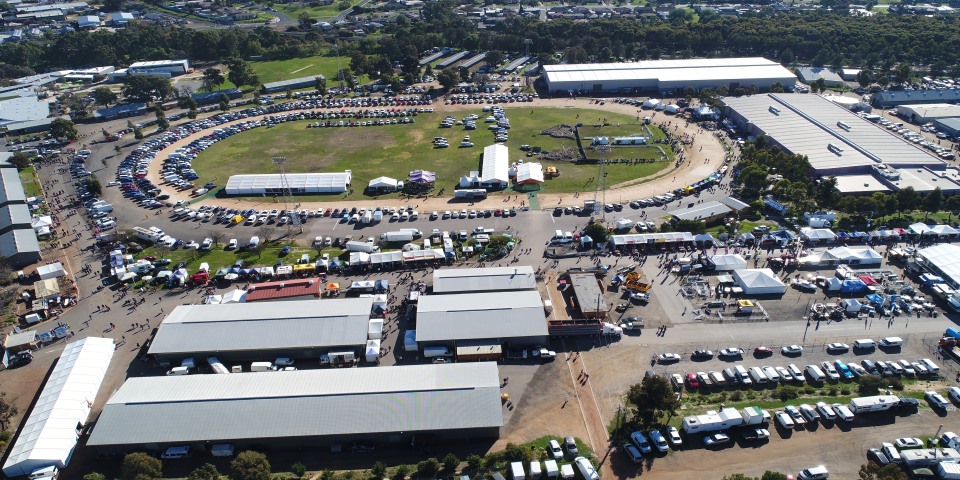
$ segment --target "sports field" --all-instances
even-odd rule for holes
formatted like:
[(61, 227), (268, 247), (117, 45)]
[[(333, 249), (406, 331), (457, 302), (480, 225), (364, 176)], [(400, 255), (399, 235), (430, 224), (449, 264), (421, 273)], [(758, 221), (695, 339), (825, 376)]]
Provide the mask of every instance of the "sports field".
[[(335, 17), (341, 12), (340, 6), (341, 2), (337, 0), (329, 5), (307, 6), (300, 4), (274, 4), (274, 8), (293, 19), (297, 19), (300, 14), (304, 12), (308, 13), (313, 20), (327, 19)], [(361, 0), (347, 0), (351, 7), (358, 4)]]
[[(322, 75), (326, 77), (328, 88), (339, 83), (335, 79), (338, 68), (337, 56), (314, 56), (309, 57), (270, 61), (255, 61), (249, 63), (256, 72), (261, 83), (267, 83), (298, 78)], [(350, 57), (340, 57), (340, 69), (349, 67)], [(359, 78), (360, 83), (365, 83), (369, 80), (365, 74)], [(227, 80), (222, 88), (232, 88), (235, 86)]]
[[(438, 125), (445, 115), (435, 113), (417, 115), (415, 124), (382, 126), (326, 128), (306, 128), (307, 121), (286, 123), (272, 128), (262, 127), (233, 136), (212, 146), (192, 162), (201, 177), (196, 184), (212, 181), (223, 186), (231, 174), (277, 173), (270, 158), (280, 155), (287, 157), (286, 172), (291, 173), (353, 170), (353, 193), (338, 195), (297, 197), (305, 200), (355, 200), (370, 199), (362, 193), (369, 181), (382, 175), (404, 181), (410, 171), (420, 169), (436, 171), (438, 188), (445, 188), (445, 195), (451, 195), (461, 176), (480, 168), (483, 147), (493, 143), (493, 134), (487, 130), (481, 115), (477, 130), (466, 131), (460, 126), (442, 129)], [(508, 145), (511, 159), (537, 160), (526, 156), (518, 147), (525, 144), (551, 151), (577, 147), (575, 140), (541, 135), (540, 130), (563, 123), (570, 124), (597, 118), (595, 110), (547, 108), (526, 108), (517, 106), (505, 108), (511, 123)], [(593, 190), (597, 166), (588, 164), (576, 165), (569, 161), (541, 161), (544, 167), (557, 166), (561, 176), (546, 180), (542, 193), (563, 193)], [(649, 176), (669, 166), (671, 161), (659, 161), (654, 163), (608, 165), (606, 185), (613, 185)], [(605, 119), (613, 125), (589, 130), (610, 136), (646, 132), (646, 126), (638, 125), (633, 117), (606, 113)], [(614, 148), (606, 158), (659, 159), (662, 155), (656, 146)], [(433, 148), (432, 139), (442, 136), (449, 139), (450, 148)], [(475, 145), (472, 149), (456, 147), (467, 134)], [(464, 117), (472, 111), (456, 111), (457, 117)], [(653, 126), (654, 135), (664, 135)], [(483, 114), (479, 105), (474, 113)]]

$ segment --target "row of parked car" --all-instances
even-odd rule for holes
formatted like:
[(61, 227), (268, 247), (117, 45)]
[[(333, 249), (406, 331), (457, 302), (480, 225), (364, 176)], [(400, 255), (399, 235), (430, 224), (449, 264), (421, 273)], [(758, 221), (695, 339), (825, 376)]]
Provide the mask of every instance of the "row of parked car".
[(538, 98), (538, 94), (534, 93), (529, 94), (525, 93), (474, 93), (472, 94), (459, 94), (449, 95), (445, 101), (445, 105), (470, 104), (488, 104), (526, 102), (531, 102), (536, 98)]

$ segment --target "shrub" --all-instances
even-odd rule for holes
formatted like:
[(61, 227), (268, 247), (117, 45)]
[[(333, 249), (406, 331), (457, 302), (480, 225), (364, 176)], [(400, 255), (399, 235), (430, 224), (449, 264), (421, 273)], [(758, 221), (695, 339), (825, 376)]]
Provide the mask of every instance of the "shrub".
[(817, 391), (816, 390), (813, 386), (809, 385), (805, 385), (803, 388), (803, 393), (807, 395), (811, 395), (815, 393)]
[(392, 476), (393, 480), (402, 480), (406, 477), (412, 472), (412, 468), (408, 465), (402, 464), (396, 467)]
[(789, 400), (794, 399), (799, 397), (799, 388), (792, 386), (781, 386), (776, 389), (775, 397), (781, 401), (785, 402)]
[(848, 395), (850, 395), (851, 390), (850, 389), (848, 386), (845, 386), (840, 389), (840, 393), (845, 396)]
[(419, 462), (417, 466), (417, 474), (427, 477), (434, 477), (438, 473), (440, 469), (440, 465), (439, 461), (435, 458), (431, 457), (426, 460)]
[(298, 461), (291, 466), (291, 471), (297, 478), (301, 478), (305, 475), (306, 471), (306, 467), (303, 463)]
[(729, 398), (731, 402), (737, 402), (742, 400), (743, 396), (742, 392), (738, 390), (730, 393)]

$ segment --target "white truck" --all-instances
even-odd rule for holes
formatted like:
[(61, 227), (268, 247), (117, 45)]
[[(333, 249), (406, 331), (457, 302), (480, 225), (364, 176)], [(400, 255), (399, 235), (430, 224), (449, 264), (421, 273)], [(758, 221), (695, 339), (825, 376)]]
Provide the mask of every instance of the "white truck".
[(217, 357), (212, 356), (207, 359), (209, 365), (215, 374), (228, 374), (232, 372), (228, 369), (221, 363)]
[(163, 235), (159, 234), (151, 230), (138, 226), (134, 226), (132, 229), (135, 237), (153, 243), (157, 243)]
[(367, 210), (364, 214), (361, 219), (361, 223), (368, 224), (372, 223), (373, 219), (373, 213), (369, 210)]
[(348, 241), (345, 245), (345, 249), (349, 252), (354, 252), (375, 253), (379, 251), (379, 246), (372, 243), (367, 242), (353, 241)]
[(381, 242), (411, 242), (414, 238), (413, 232), (406, 230), (402, 230), (400, 231), (389, 231), (381, 234)]

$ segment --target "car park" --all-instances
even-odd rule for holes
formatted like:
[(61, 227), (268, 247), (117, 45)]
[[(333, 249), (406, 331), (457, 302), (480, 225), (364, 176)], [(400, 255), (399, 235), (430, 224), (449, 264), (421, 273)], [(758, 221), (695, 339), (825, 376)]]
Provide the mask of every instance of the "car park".
[(667, 428), (667, 436), (671, 445), (675, 448), (681, 446), (683, 442), (681, 437), (677, 428), (672, 426)]
[(694, 360), (707, 360), (712, 359), (714, 355), (712, 351), (703, 349), (699, 349), (694, 351), (691, 357)]
[(681, 359), (681, 355), (674, 353), (663, 353), (657, 357), (657, 362), (663, 364), (679, 362)]
[(666, 452), (670, 449), (666, 440), (659, 430), (651, 430), (649, 433), (649, 438), (654, 447), (662, 453)]
[(769, 439), (770, 433), (767, 429), (759, 428), (749, 428), (742, 431), (742, 436), (744, 440), (749, 441), (759, 441)]
[(568, 454), (575, 457), (579, 454), (577, 446), (574, 437), (570, 436), (564, 437), (564, 448)]
[(773, 354), (773, 350), (771, 348), (763, 346), (754, 348), (754, 356), (759, 357), (765, 357), (769, 356)]
[(718, 356), (722, 358), (732, 358), (741, 357), (744, 352), (742, 349), (736, 348), (725, 348), (718, 351)]

